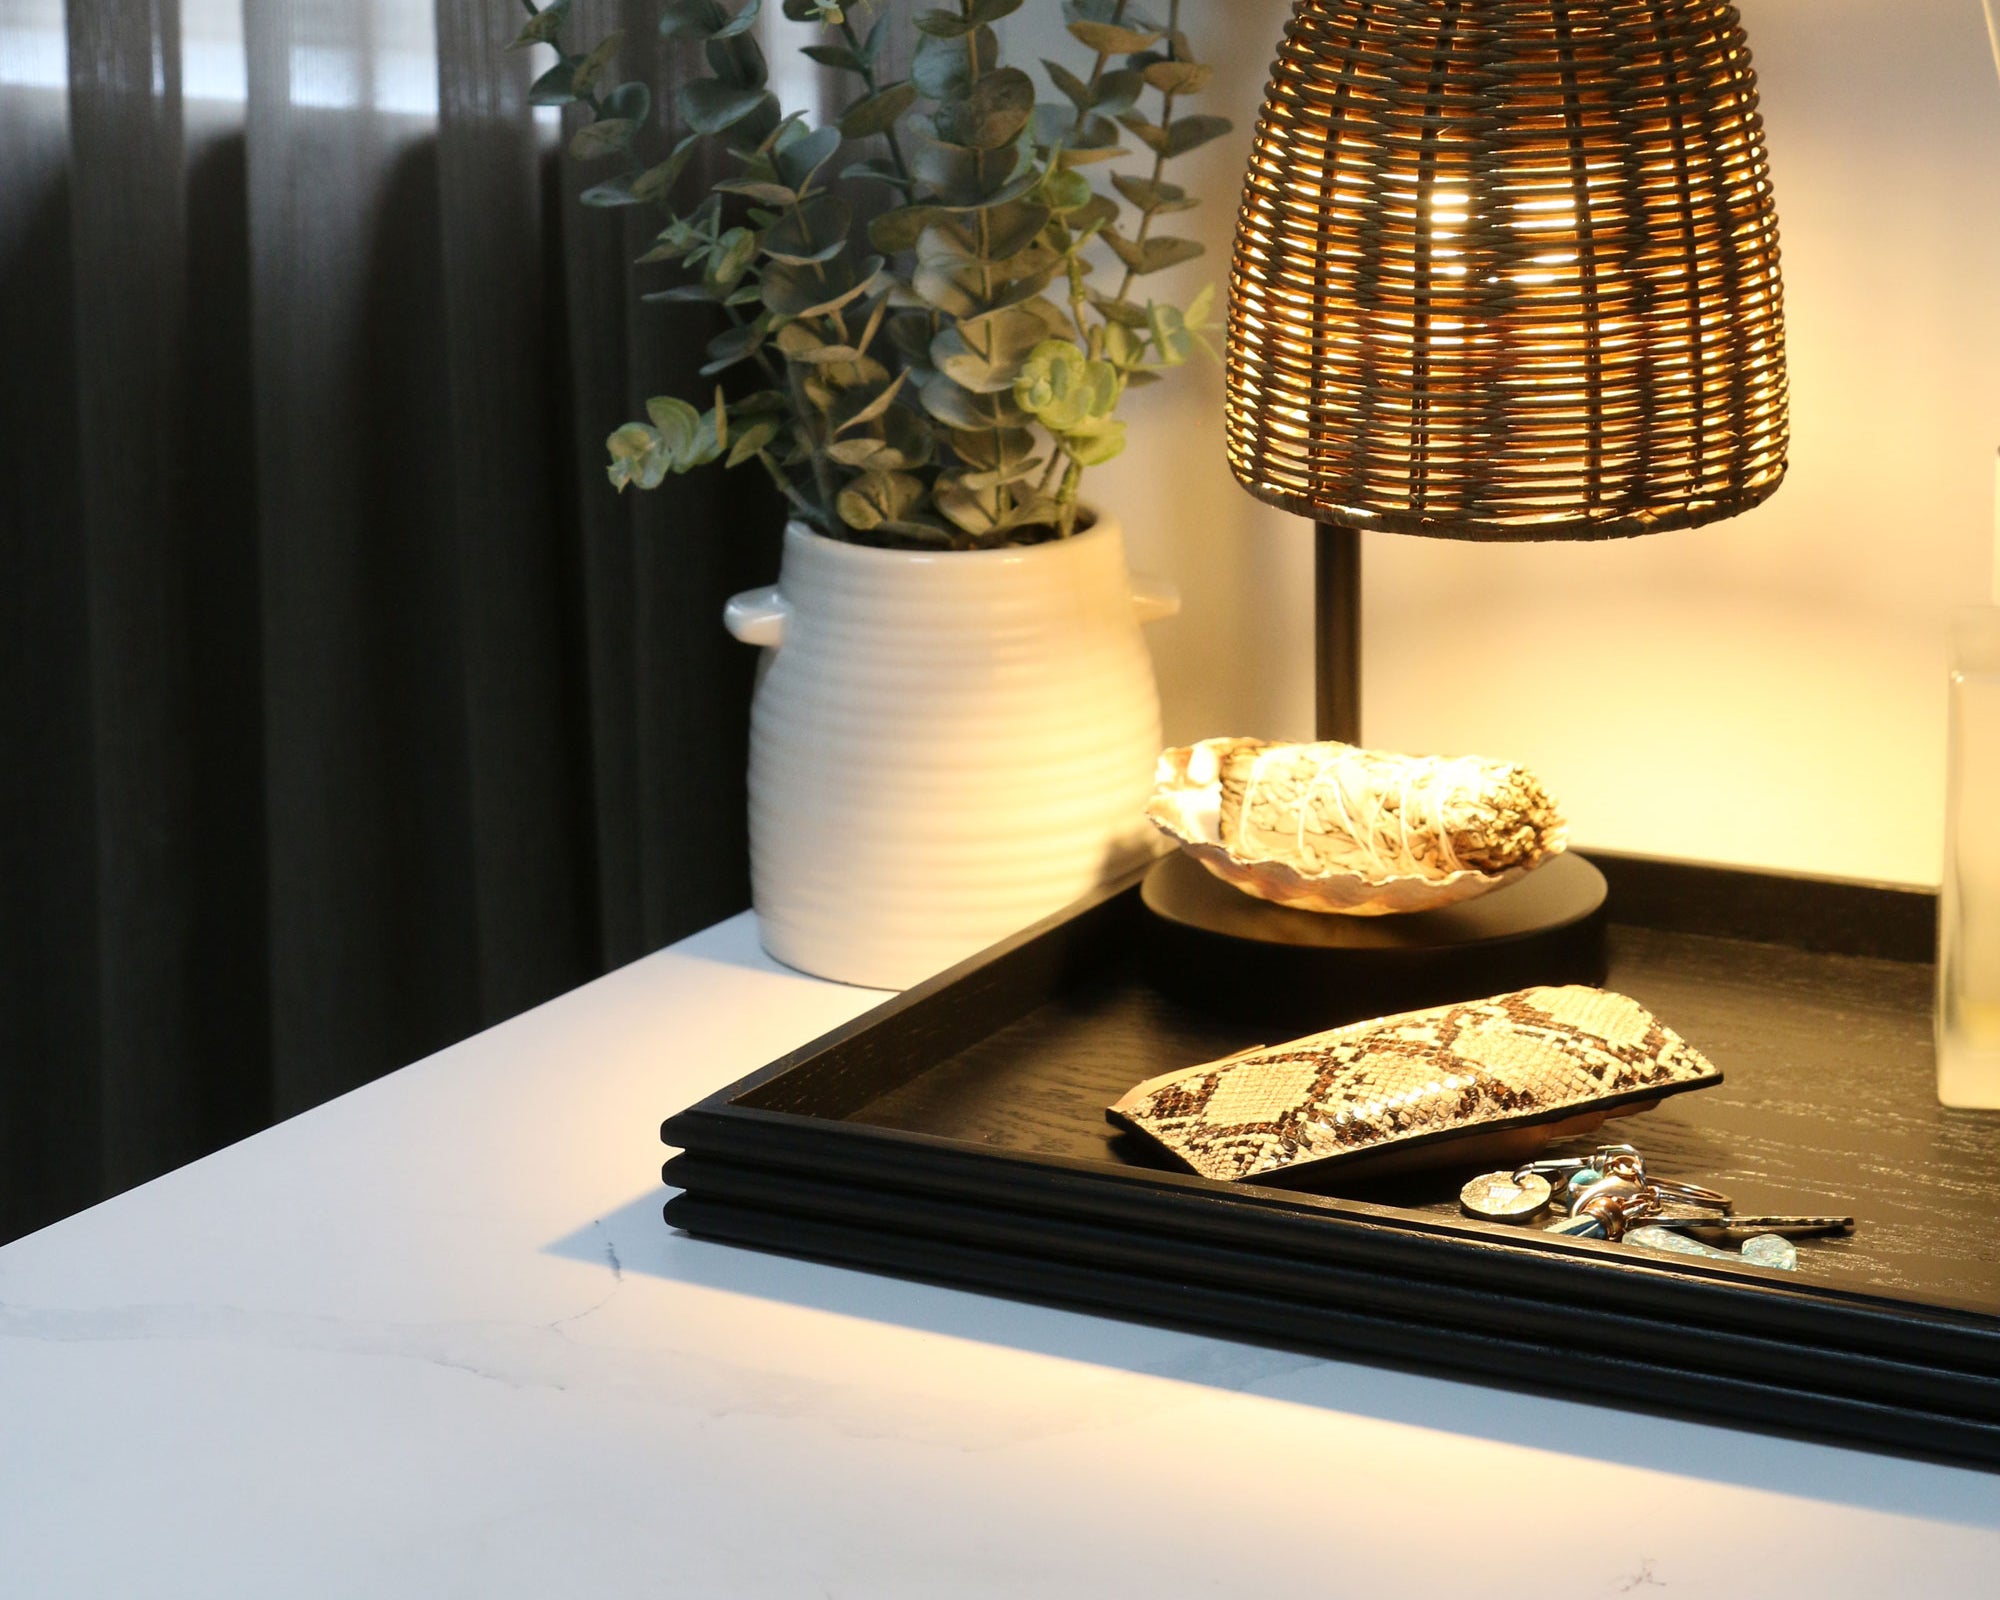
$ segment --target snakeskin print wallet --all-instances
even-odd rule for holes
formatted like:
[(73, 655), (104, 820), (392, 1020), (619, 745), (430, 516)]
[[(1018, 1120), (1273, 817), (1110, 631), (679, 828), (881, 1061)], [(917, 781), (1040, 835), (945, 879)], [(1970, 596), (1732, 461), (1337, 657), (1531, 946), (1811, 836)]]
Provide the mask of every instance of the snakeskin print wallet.
[(1322, 1173), (1361, 1176), (1465, 1159), (1526, 1158), (1552, 1138), (1587, 1131), (1611, 1115), (1646, 1109), (1665, 1096), (1722, 1082), (1721, 1072), (1635, 1000), (1591, 987), (1538, 988), (1365, 1022), (1170, 1073), (1137, 1085), (1107, 1111), (1107, 1117), (1203, 1177), (1297, 1186)]

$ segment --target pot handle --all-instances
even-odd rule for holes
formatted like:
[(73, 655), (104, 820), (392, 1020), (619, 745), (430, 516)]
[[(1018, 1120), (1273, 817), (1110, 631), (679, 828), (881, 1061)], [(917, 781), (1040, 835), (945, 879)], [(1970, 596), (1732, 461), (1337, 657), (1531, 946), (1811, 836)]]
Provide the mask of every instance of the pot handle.
[(1130, 579), (1130, 595), (1135, 616), (1141, 625), (1177, 615), (1181, 609), (1182, 599), (1178, 587), (1170, 580), (1152, 575), (1133, 574)]
[(725, 628), (739, 641), (755, 646), (778, 648), (782, 645), (790, 607), (775, 586), (741, 592), (727, 601), (724, 611)]

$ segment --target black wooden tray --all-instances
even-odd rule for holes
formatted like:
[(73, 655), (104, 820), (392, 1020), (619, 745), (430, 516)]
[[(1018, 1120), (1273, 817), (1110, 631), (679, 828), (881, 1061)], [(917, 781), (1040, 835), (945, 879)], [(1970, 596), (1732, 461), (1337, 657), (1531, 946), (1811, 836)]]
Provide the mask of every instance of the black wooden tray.
[(1852, 1210), (1862, 1221), (1853, 1239), (1801, 1242), (1798, 1273), (1695, 1262), (1475, 1223), (1456, 1212), (1457, 1171), (1324, 1195), (1224, 1184), (1147, 1166), (1103, 1119), (1105, 1105), (1141, 1078), (1263, 1041), (1258, 1031), (1161, 993), (1145, 975), (1149, 922), (1129, 879), (875, 1010), (666, 1122), (668, 1221), (697, 1235), (1225, 1335), (1946, 1459), (2000, 1466), (2000, 1117), (1945, 1110), (1935, 1102), (1930, 1032), (1934, 899), (1918, 892), (1594, 854), (1612, 886), (1611, 985), (1646, 1003), (1725, 1068), (1728, 1082), (1607, 1129), (1642, 1146), (1654, 1171), (1726, 1188), (1749, 1209)]

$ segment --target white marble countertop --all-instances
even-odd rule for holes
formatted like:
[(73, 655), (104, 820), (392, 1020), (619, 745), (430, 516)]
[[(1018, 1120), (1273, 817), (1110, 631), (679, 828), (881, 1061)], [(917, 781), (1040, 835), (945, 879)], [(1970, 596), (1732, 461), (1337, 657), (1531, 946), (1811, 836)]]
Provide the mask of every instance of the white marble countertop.
[(1993, 1595), (2000, 1566), (2000, 1478), (1271, 1352), (724, 1248), (671, 1233), (659, 1219), (660, 1118), (879, 999), (774, 966), (740, 917), (276, 1129), (0, 1250), (0, 1597), (601, 1597), (1331, 1596), (1620, 1595)]

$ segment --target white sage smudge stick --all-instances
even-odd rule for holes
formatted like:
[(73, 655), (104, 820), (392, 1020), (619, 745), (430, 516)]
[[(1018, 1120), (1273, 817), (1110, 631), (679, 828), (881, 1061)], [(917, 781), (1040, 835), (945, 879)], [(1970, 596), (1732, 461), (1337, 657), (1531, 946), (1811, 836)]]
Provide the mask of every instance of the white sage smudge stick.
[(1221, 840), (1240, 861), (1280, 861), (1311, 877), (1344, 872), (1375, 882), (1387, 878), (1444, 878), (1462, 872), (1496, 873), (1534, 864), (1547, 854), (1562, 821), (1535, 777), (1521, 766), (1474, 757), (1418, 758), (1335, 743), (1284, 745), (1245, 740), (1221, 755)]

